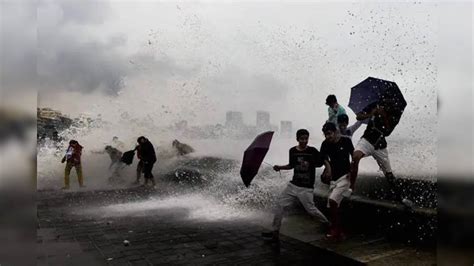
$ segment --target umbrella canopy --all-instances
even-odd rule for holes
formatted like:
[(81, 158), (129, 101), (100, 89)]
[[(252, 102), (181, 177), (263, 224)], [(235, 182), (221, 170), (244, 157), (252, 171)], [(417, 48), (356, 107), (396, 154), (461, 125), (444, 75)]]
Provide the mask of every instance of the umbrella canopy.
[(384, 101), (386, 104), (390, 104), (392, 108), (402, 113), (407, 104), (400, 90), (395, 82), (369, 77), (352, 88), (351, 89), (351, 94), (348, 106), (353, 110), (356, 114), (360, 112), (369, 105), (377, 102)]
[(266, 154), (268, 152), (272, 137), (274, 133), (273, 131), (269, 131), (261, 134), (257, 136), (247, 149), (245, 150), (241, 167), (240, 172), (241, 177), (247, 188), (255, 176), (256, 176)]

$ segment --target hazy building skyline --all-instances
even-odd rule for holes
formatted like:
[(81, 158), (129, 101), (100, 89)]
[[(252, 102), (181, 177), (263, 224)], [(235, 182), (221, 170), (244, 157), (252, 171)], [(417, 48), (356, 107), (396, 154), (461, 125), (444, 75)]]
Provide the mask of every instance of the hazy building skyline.
[(292, 123), (291, 121), (281, 121), (280, 124), (280, 135), (285, 137), (289, 137), (291, 136), (293, 132)]
[(243, 122), (243, 117), (242, 112), (234, 111), (227, 111), (226, 114), (226, 119), (225, 124), (226, 128), (230, 128), (235, 129), (243, 127), (244, 123)]
[(257, 130), (267, 130), (271, 127), (270, 124), (270, 113), (266, 111), (257, 111), (256, 114), (256, 124)]

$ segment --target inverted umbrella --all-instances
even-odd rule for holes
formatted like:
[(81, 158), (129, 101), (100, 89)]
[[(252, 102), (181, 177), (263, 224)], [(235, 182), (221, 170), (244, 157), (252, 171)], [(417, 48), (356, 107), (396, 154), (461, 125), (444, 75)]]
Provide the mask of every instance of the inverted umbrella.
[(272, 137), (274, 133), (273, 131), (267, 131), (257, 136), (247, 149), (245, 150), (241, 167), (240, 172), (241, 177), (247, 188), (255, 176), (256, 176), (266, 154), (268, 152)]
[(364, 110), (368, 106), (377, 102), (383, 101), (387, 104), (391, 105), (392, 109), (397, 110), (398, 113), (402, 113), (407, 104), (399, 88), (395, 82), (380, 79), (369, 77), (352, 88), (349, 103), (348, 105), (356, 114)]

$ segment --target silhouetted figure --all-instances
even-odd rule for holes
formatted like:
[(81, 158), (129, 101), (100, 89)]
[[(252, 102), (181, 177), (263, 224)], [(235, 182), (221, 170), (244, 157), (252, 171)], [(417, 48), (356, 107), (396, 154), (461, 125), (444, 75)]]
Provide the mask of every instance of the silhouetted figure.
[(173, 148), (176, 150), (177, 155), (182, 156), (191, 153), (195, 151), (190, 145), (183, 143), (179, 142), (176, 138), (172, 143)]
[[(155, 187), (155, 181), (153, 176), (152, 171), (154, 165), (157, 160), (156, 155), (154, 148), (152, 144), (148, 139), (141, 135), (137, 140), (138, 144), (137, 149), (137, 156), (140, 160), (139, 165), (142, 164), (141, 168), (143, 171), (145, 179), (145, 184), (146, 186), (150, 180)], [(139, 182), (139, 169), (137, 165), (137, 182)]]
[(109, 177), (109, 181), (113, 181), (116, 178), (120, 177), (120, 170), (123, 169), (124, 165), (121, 160), (122, 156), (122, 152), (119, 150), (115, 148), (110, 145), (106, 145), (103, 151), (95, 151), (94, 153), (102, 154), (107, 153), (109, 156), (111, 161), (109, 166), (109, 170), (111, 170), (111, 176)]

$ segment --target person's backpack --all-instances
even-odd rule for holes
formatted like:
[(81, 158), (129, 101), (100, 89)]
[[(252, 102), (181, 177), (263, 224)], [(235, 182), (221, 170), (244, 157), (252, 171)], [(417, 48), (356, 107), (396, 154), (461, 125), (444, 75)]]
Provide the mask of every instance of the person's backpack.
[(133, 163), (133, 159), (135, 155), (135, 150), (129, 150), (131, 151), (124, 152), (121, 158), (121, 162), (125, 163), (125, 164), (129, 165)]

